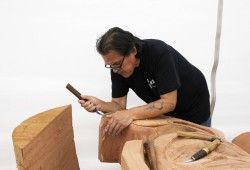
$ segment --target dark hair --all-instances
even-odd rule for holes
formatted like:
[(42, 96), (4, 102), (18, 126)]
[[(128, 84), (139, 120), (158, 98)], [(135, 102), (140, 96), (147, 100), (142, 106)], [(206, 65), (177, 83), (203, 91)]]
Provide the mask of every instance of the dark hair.
[(104, 55), (108, 53), (109, 53), (110, 50), (113, 50), (119, 53), (124, 56), (125, 56), (129, 55), (132, 51), (134, 47), (138, 50), (137, 51), (138, 53), (141, 49), (142, 43), (140, 39), (135, 36), (131, 33), (127, 31), (125, 31), (118, 27), (113, 27), (115, 28), (110, 28), (107, 32), (98, 39), (97, 40), (96, 44), (96, 48), (99, 53), (99, 54)]

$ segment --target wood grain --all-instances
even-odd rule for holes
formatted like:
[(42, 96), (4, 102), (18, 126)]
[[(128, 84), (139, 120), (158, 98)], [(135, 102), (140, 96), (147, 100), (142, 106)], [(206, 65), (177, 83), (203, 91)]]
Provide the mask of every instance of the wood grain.
[(79, 166), (75, 148), (73, 128), (72, 125), (72, 110), (71, 105), (67, 105), (60, 107), (56, 108), (37, 114), (31, 117), (24, 121), (14, 129), (12, 136), (17, 165), (19, 170), (35, 170), (33, 169), (56, 170), (80, 170)]

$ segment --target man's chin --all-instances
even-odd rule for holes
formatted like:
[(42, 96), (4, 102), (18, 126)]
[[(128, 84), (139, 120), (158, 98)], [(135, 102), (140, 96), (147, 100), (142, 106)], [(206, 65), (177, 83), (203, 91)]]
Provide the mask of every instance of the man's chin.
[(128, 78), (132, 75), (128, 74), (122, 74), (122, 77), (127, 78)]

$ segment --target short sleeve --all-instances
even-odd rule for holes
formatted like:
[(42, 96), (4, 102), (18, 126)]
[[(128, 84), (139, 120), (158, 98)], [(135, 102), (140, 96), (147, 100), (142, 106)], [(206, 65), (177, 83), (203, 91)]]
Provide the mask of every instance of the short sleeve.
[(158, 56), (158, 61), (157, 59), (155, 67), (156, 71), (155, 74), (157, 86), (158, 86), (159, 94), (161, 95), (175, 90), (179, 88), (181, 85), (180, 79), (178, 71), (178, 63), (175, 59), (174, 55), (170, 50), (165, 51), (162, 55)]

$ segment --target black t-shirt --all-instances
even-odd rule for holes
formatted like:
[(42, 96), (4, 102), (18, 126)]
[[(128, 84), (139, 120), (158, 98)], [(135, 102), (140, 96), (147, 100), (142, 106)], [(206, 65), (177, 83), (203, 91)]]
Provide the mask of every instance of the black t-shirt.
[(143, 45), (141, 50), (136, 54), (140, 59), (140, 63), (139, 67), (135, 68), (134, 73), (128, 78), (124, 78), (120, 75), (115, 73), (111, 70), (112, 89), (112, 98), (118, 98), (127, 95), (130, 87), (141, 99), (147, 103), (149, 103), (160, 99), (160, 95), (168, 93), (177, 89), (177, 103), (174, 111), (165, 114), (167, 115), (194, 122), (199, 124), (202, 123), (208, 119), (210, 115), (210, 109), (209, 94), (206, 80), (201, 71), (190, 63), (178, 52), (173, 48), (162, 41), (151, 39), (142, 40)]

